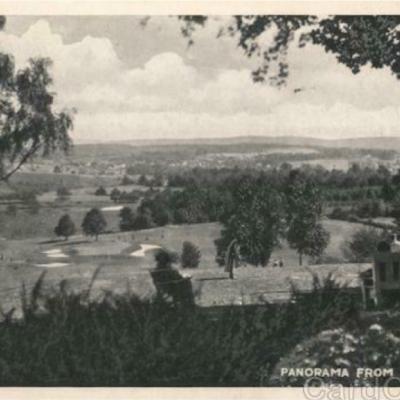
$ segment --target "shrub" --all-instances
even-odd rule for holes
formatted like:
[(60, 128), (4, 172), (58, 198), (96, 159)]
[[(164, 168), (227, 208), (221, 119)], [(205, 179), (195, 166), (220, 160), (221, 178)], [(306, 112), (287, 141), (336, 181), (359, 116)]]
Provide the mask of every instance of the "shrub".
[(133, 229), (135, 216), (131, 208), (127, 207), (123, 207), (125, 208), (122, 208), (119, 214), (120, 220), (119, 224), (121, 232), (122, 231), (128, 231)]
[(331, 219), (342, 220), (346, 220), (348, 217), (348, 212), (339, 207), (337, 207), (333, 209), (329, 216)]
[(347, 386), (381, 386), (386, 383), (387, 377), (373, 378), (364, 376), (356, 377), (356, 368), (392, 368), (396, 370), (400, 364), (400, 354), (398, 350), (400, 338), (394, 335), (378, 324), (374, 324), (361, 334), (340, 328), (323, 331), (314, 337), (299, 344), (285, 357), (277, 364), (270, 380), (270, 385), (289, 386), (302, 386), (306, 383), (307, 377), (281, 376), (281, 368), (319, 368), (340, 368), (347, 369), (350, 376), (334, 376), (319, 378), (327, 385), (337, 384)]
[(68, 214), (64, 214), (60, 219), (57, 226), (55, 227), (54, 231), (57, 236), (61, 236), (65, 237), (66, 240), (68, 240), (68, 237), (74, 234), (76, 230), (75, 225), (71, 218)]
[(198, 247), (196, 246), (192, 243), (186, 240), (183, 244), (182, 248), (181, 261), (182, 268), (197, 268), (199, 265), (201, 257), (201, 253)]
[(98, 235), (104, 231), (107, 225), (107, 223), (101, 211), (97, 208), (93, 208), (86, 214), (81, 225), (83, 230), (85, 234), (89, 236), (94, 236), (98, 241)]
[(110, 194), (110, 198), (113, 202), (117, 202), (119, 201), (121, 196), (121, 192), (118, 188), (114, 188), (111, 192)]
[[(88, 290), (78, 293), (69, 290), (64, 280), (58, 290), (49, 291), (42, 275), (30, 294), (24, 291), (23, 302), (24, 312), (22, 320), (17, 321), (7, 318), (0, 326), (0, 345), (2, 349), (0, 375), (0, 386), (170, 386), (258, 386), (269, 383), (269, 378), (277, 363), (300, 342), (316, 335), (322, 330), (331, 329), (331, 324), (340, 325), (343, 319), (356, 321), (347, 311), (352, 308), (346, 303), (340, 303), (336, 296), (330, 295), (332, 287), (322, 282), (307, 298), (296, 295), (292, 302), (284, 305), (232, 306), (210, 309), (177, 307), (175, 303), (156, 299), (143, 300), (132, 294), (120, 295), (105, 293), (97, 298), (91, 291), (95, 276), (91, 281)], [(171, 266), (176, 258), (169, 253), (159, 252), (157, 258), (158, 266)], [(372, 342), (387, 345), (384, 340)], [(397, 350), (390, 344), (393, 356)]]
[(95, 195), (98, 196), (107, 196), (107, 192), (105, 188), (102, 186), (101, 186), (95, 191)]
[(58, 188), (56, 193), (57, 193), (58, 198), (59, 197), (66, 197), (71, 195), (71, 193), (68, 189), (67, 187), (63, 186), (62, 186)]
[(342, 252), (344, 256), (348, 261), (353, 262), (367, 262), (371, 261), (375, 252), (377, 248), (378, 243), (386, 239), (387, 239), (387, 232), (372, 228), (365, 228), (363, 227), (354, 233), (349, 241), (343, 243), (342, 248)]

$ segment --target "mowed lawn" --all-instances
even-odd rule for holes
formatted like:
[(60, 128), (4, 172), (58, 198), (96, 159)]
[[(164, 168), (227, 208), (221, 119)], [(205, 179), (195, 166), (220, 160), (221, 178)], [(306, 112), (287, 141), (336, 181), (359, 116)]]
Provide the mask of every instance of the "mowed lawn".
[[(56, 287), (63, 279), (71, 290), (83, 290), (87, 288), (96, 269), (101, 268), (93, 288), (93, 296), (101, 295), (106, 291), (122, 293), (128, 290), (144, 297), (151, 297), (155, 292), (149, 272), (154, 266), (154, 250), (147, 251), (145, 257), (131, 256), (143, 244), (160, 246), (180, 253), (183, 241), (191, 241), (200, 248), (202, 256), (199, 269), (181, 271), (191, 275), (197, 303), (203, 305), (228, 304), (240, 302), (255, 302), (258, 298), (277, 299), (287, 299), (291, 280), (305, 281), (311, 276), (306, 266), (299, 267), (297, 253), (286, 245), (275, 251), (271, 258), (271, 264), (265, 268), (249, 266), (243, 266), (235, 270), (235, 280), (228, 280), (226, 271), (216, 264), (214, 240), (219, 237), (221, 226), (215, 223), (187, 225), (173, 225), (134, 232), (103, 234), (97, 242), (80, 235), (75, 236), (68, 241), (37, 239), (0, 241), (1, 266), (0, 297), (1, 306), (5, 309), (20, 305), (20, 293), (23, 282), (27, 288), (31, 288), (42, 272), (46, 271), (45, 288)], [(348, 222), (325, 220), (324, 224), (331, 234), (331, 241), (326, 253), (330, 258), (341, 259), (341, 244), (351, 236), (361, 225)], [(351, 281), (356, 279), (358, 271), (365, 266), (336, 264), (329, 266), (314, 266), (313, 270), (330, 272), (341, 271), (341, 275), (348, 273)], [(284, 268), (275, 268), (271, 266), (273, 259), (283, 259)]]

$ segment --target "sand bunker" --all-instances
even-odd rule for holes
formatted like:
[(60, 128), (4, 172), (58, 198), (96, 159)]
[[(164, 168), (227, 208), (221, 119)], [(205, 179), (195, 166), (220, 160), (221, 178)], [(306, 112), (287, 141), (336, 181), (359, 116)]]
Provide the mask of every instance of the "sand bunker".
[(141, 244), (140, 246), (141, 248), (131, 253), (131, 256), (138, 257), (144, 257), (146, 252), (147, 251), (156, 249), (160, 249), (161, 247), (157, 245), (145, 244)]
[(67, 255), (60, 250), (62, 249), (51, 249), (53, 250), (48, 250), (43, 252), (43, 254), (47, 255), (48, 258), (68, 258), (68, 255)]
[(36, 267), (47, 268), (57, 268), (64, 267), (70, 265), (67, 263), (61, 263), (53, 262), (55, 263), (41, 264), (35, 264)]
[(119, 211), (124, 207), (120, 205), (121, 206), (114, 206), (102, 207), (101, 210), (104, 211)]

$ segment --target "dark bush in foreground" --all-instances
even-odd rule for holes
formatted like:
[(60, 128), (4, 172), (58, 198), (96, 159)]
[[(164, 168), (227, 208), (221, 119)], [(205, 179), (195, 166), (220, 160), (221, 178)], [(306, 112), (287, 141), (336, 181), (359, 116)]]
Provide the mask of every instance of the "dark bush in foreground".
[(24, 318), (19, 321), (5, 321), (0, 326), (0, 385), (5, 386), (257, 386), (266, 384), (277, 362), (301, 341), (314, 335), (322, 330), (357, 321), (354, 305), (351, 301), (342, 302), (340, 293), (330, 286), (325, 289), (316, 285), (313, 292), (307, 296), (295, 295), (294, 302), (279, 306), (267, 305), (262, 306), (216, 307), (211, 309), (191, 308), (177, 308), (171, 303), (157, 300), (143, 301), (132, 295), (126, 296), (107, 295), (100, 301), (88, 301), (88, 294), (68, 294), (61, 288), (56, 294), (41, 296), (40, 283), (34, 288), (32, 295), (24, 297)]

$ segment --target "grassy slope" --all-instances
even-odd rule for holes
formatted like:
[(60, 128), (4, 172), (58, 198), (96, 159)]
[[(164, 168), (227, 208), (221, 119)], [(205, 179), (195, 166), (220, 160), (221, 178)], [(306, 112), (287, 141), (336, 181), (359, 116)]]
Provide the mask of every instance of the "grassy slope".
[[(215, 249), (213, 241), (219, 235), (220, 227), (215, 223), (190, 225), (170, 226), (134, 232), (102, 235), (97, 243), (82, 237), (76, 237), (70, 242), (61, 242), (47, 243), (43, 240), (33, 239), (22, 241), (0, 241), (0, 250), (7, 260), (1, 268), (0, 297), (9, 305), (17, 301), (22, 281), (31, 286), (43, 270), (33, 264), (55, 261), (70, 263), (67, 267), (47, 269), (46, 282), (53, 285), (67, 278), (72, 288), (86, 288), (96, 268), (101, 265), (102, 269), (95, 283), (95, 291), (98, 295), (103, 289), (122, 292), (129, 286), (134, 293), (147, 297), (155, 293), (148, 270), (154, 266), (153, 253), (149, 252), (145, 258), (133, 257), (128, 254), (141, 244), (155, 244), (180, 252), (183, 240), (191, 240), (201, 249), (202, 257), (199, 269), (187, 271), (193, 276), (193, 284), (199, 303), (204, 305), (227, 304), (244, 300), (246, 302), (252, 301), (264, 291), (289, 290), (289, 280), (297, 274), (300, 281), (309, 276), (306, 270), (297, 266), (297, 254), (285, 245), (273, 254), (272, 259), (282, 258), (286, 264), (283, 269), (271, 268), (241, 268), (235, 271), (237, 279), (233, 282), (226, 279), (226, 272), (215, 264)], [(340, 244), (360, 225), (337, 221), (324, 221), (331, 234), (331, 243), (326, 254), (336, 258), (340, 256)], [(68, 260), (47, 259), (41, 252), (53, 249), (60, 249), (71, 256)], [(348, 272), (354, 275), (358, 270), (358, 266), (348, 267)], [(274, 294), (272, 298), (288, 298), (286, 294)], [(332, 270), (338, 269), (333, 265)], [(12, 265), (8, 262), (12, 259)]]

